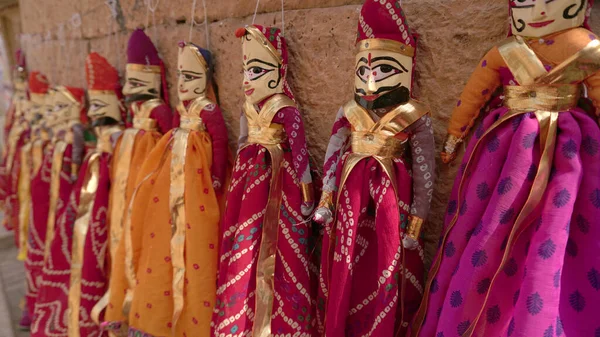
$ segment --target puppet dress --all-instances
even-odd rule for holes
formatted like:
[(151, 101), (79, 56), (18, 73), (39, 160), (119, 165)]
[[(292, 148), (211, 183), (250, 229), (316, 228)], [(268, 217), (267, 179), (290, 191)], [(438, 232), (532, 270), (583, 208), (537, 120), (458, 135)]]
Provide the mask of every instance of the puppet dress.
[(122, 241), (123, 231), (123, 220), (126, 215), (141, 167), (163, 135), (171, 129), (172, 118), (170, 109), (162, 99), (152, 99), (142, 102), (134, 102), (130, 109), (133, 115), (133, 127), (125, 130), (116, 145), (112, 162), (111, 173), (114, 178), (110, 193), (109, 222), (110, 231), (109, 235), (110, 267), (111, 271), (109, 283), (109, 289), (103, 300), (98, 303), (94, 315), (98, 315), (106, 308), (104, 322), (120, 322), (124, 320), (123, 305), (128, 284), (125, 276), (124, 245)]
[(128, 314), (129, 336), (209, 336), (212, 311), (215, 301), (221, 211), (219, 207), (218, 193), (213, 187), (213, 175), (224, 181), (227, 166), (228, 152), (227, 129), (220, 109), (205, 97), (178, 106), (181, 117), (180, 126), (164, 135), (150, 154), (138, 174), (138, 187), (134, 193), (130, 213), (124, 223), (126, 276), (132, 287), (125, 304)]
[(97, 128), (98, 142), (96, 149), (88, 154), (81, 168), (79, 177), (72, 190), (68, 203), (58, 217), (55, 231), (44, 266), (42, 279), (36, 303), (31, 332), (32, 337), (100, 336), (100, 327), (91, 320), (90, 313), (93, 307), (106, 291), (105, 266), (106, 241), (108, 236), (106, 225), (106, 216), (108, 205), (108, 192), (110, 185), (110, 174), (109, 167), (113, 145), (122, 129), (120, 126), (105, 126)]
[(275, 335), (314, 336), (314, 318), (309, 269), (309, 225), (301, 213), (303, 198), (300, 181), (303, 174), (309, 170), (304, 130), (299, 111), (293, 101), (285, 95), (277, 94), (262, 103), (258, 112), (254, 106), (246, 103), (242, 123), (247, 119), (248, 131), (247, 142), (238, 151), (228, 195), (224, 220), (216, 303), (213, 320), (213, 336), (265, 336), (266, 330)]
[(600, 44), (595, 35), (583, 28), (576, 28), (543, 37), (546, 43), (513, 37), (488, 52), (469, 81), (458, 103), (450, 130), (458, 135), (468, 130), (476, 115), (498, 86), (503, 86), (503, 105), (489, 112), (470, 141), (450, 198), (439, 250), (431, 268), (423, 302), (413, 327), (413, 336), (595, 336), (600, 334), (600, 324), (597, 319), (600, 308), (600, 258), (597, 253), (600, 240), (600, 227), (595, 225), (600, 217), (600, 132), (595, 116), (591, 116), (578, 105), (583, 86), (587, 86), (589, 97), (597, 103), (600, 97)]
[(433, 133), (427, 107), (414, 99), (393, 109), (380, 118), (351, 101), (341, 109), (335, 122), (325, 164), (325, 194), (334, 205), (334, 222), (326, 224), (323, 242), (318, 306), (320, 327), (324, 325), (325, 336), (396, 336), (399, 331), (404, 332), (419, 306), (423, 290), (424, 274), (422, 238), (418, 238), (419, 243), (414, 250), (405, 249), (401, 241), (408, 235), (409, 215), (413, 212), (425, 219), (428, 212), (433, 183)]

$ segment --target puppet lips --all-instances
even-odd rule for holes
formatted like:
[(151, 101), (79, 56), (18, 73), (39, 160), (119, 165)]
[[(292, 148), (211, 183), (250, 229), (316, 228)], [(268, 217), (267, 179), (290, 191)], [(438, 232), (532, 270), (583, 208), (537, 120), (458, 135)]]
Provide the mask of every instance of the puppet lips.
[(190, 90), (188, 90), (181, 88), (179, 90), (180, 93), (186, 93)]
[(551, 20), (542, 22), (537, 22), (529, 23), (528, 25), (534, 28), (539, 28), (544, 27), (554, 22), (554, 20)]
[(251, 93), (253, 93), (255, 89), (250, 89), (245, 91), (245, 95), (249, 96), (253, 94)]
[(381, 95), (364, 95), (366, 96), (362, 96), (362, 98), (368, 101), (373, 101), (379, 97)]

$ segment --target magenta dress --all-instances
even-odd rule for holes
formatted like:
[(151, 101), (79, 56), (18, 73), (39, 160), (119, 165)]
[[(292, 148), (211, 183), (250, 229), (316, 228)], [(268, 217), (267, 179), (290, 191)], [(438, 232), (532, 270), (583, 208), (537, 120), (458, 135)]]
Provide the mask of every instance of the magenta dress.
[[(550, 43), (529, 42), (529, 47), (542, 62), (527, 69), (536, 69), (540, 75), (532, 78), (515, 76), (513, 59), (504, 56), (501, 50), (509, 49), (506, 43), (494, 48), (482, 60), (462, 95), (455, 114), (465, 109), (477, 111), (499, 85), (505, 90), (498, 99), (502, 106), (489, 105), (484, 119), (470, 141), (450, 198), (439, 250), (433, 263), (421, 308), (413, 326), (413, 336), (434, 337), (463, 336), (568, 336), (600, 336), (600, 225), (600, 131), (595, 116), (582, 108), (579, 93), (584, 83), (590, 88), (596, 88), (600, 82), (599, 44), (595, 35), (583, 28), (576, 28), (543, 38)], [(600, 93), (597, 89), (590, 89), (588, 94), (597, 101)], [(520, 84), (527, 81), (531, 83), (527, 87)]]

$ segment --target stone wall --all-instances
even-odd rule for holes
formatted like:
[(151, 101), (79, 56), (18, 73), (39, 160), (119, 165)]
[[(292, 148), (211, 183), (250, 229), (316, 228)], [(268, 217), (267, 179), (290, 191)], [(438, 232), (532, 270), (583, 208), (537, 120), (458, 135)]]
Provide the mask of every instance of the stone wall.
[[(175, 73), (177, 42), (188, 38), (192, 0), (160, 0), (154, 19), (148, 14), (143, 0), (118, 0), (116, 21), (111, 19), (108, 8), (101, 0), (20, 0), (21, 16), (24, 34), (21, 40), (26, 50), (30, 69), (36, 69), (46, 73), (54, 84), (84, 86), (84, 58), (89, 51), (98, 51), (123, 70), (128, 34), (137, 27), (150, 24), (148, 32), (154, 39), (167, 64), (173, 105), (175, 100)], [(291, 83), (304, 115), (310, 152), (315, 162), (321, 165), (335, 114), (340, 105), (352, 97), (354, 44), (358, 14), (362, 0), (287, 0), (285, 4), (285, 35), (289, 42)], [(505, 38), (508, 25), (506, 0), (404, 0), (403, 5), (411, 27), (420, 35), (416, 75), (416, 95), (431, 106), (434, 120), (437, 145), (440, 150), (449, 115), (470, 73), (481, 57), (490, 47)], [(221, 103), (229, 128), (232, 145), (237, 138), (239, 112), (243, 103), (240, 42), (234, 36), (235, 29), (251, 22), (256, 2), (247, 0), (206, 0), (210, 29), (210, 48), (216, 58), (216, 78), (218, 83)], [(438, 161), (438, 179), (429, 222), (426, 227), (428, 261), (434, 252), (449, 194), (460, 158), (454, 164), (447, 166)], [(281, 26), (280, 0), (262, 0), (255, 23)], [(69, 21), (74, 13), (83, 13), (80, 27), (70, 30), (68, 23), (61, 34), (61, 24)], [(193, 42), (206, 47), (204, 25), (194, 28)], [(203, 22), (202, 0), (197, 0), (196, 22)], [(596, 32), (600, 32), (600, 5), (594, 9)]]

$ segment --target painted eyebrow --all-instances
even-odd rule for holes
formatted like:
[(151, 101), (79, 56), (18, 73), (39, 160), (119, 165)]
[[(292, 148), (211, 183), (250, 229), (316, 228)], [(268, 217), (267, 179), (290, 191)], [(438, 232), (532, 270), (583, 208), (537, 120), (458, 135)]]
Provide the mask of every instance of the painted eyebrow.
[(202, 73), (198, 73), (193, 71), (186, 70), (182, 70), (181, 73), (187, 73), (199, 76), (203, 76), (203, 74)]
[(366, 64), (368, 64), (368, 62), (367, 58), (363, 57), (362, 57), (358, 60), (357, 65), (358, 67), (358, 64), (362, 62)]
[(406, 72), (408, 72), (408, 70), (397, 60), (391, 57), (385, 56), (381, 56), (383, 57), (377, 57), (372, 59), (371, 61), (372, 63), (375, 62), (383, 60), (391, 61), (396, 63), (397, 64)]
[(95, 103), (106, 104), (104, 105), (108, 104), (100, 99), (92, 99), (90, 102), (90, 104)]
[(255, 58), (250, 60), (245, 64), (247, 65), (254, 62), (261, 63), (270, 66), (274, 68), (277, 68), (277, 66), (267, 62)]
[(149, 83), (149, 82), (141, 80), (142, 79), (132, 78), (128, 78), (128, 81), (132, 81), (136, 82), (147, 83), (145, 84)]

